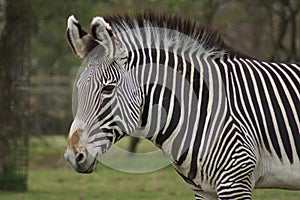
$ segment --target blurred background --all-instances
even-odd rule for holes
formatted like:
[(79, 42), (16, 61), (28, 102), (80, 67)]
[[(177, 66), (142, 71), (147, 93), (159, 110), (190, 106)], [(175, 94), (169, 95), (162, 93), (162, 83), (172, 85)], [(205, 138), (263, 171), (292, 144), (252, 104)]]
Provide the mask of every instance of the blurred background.
[[(74, 78), (81, 63), (72, 53), (65, 39), (66, 19), (73, 13), (87, 31), (92, 18), (97, 15), (101, 16), (126, 13), (133, 16), (135, 12), (149, 11), (166, 12), (172, 14), (176, 13), (185, 18), (189, 18), (199, 24), (205, 24), (219, 30), (224, 40), (229, 46), (250, 56), (268, 61), (300, 61), (300, 0), (142, 0), (66, 0), (62, 1), (42, 0), (0, 0), (0, 199), (99, 199), (103, 198), (116, 199), (186, 199), (193, 199), (193, 195), (173, 169), (169, 167), (158, 172), (142, 175), (131, 175), (115, 171), (101, 165), (95, 175), (79, 175), (72, 171), (63, 160), (61, 156), (66, 145), (65, 139), (72, 119), (72, 91)], [(300, 192), (292, 192), (260, 190), (255, 192), (255, 199), (300, 199)], [(144, 151), (152, 146), (141, 143), (136, 151)], [(128, 148), (128, 139), (118, 145)]]

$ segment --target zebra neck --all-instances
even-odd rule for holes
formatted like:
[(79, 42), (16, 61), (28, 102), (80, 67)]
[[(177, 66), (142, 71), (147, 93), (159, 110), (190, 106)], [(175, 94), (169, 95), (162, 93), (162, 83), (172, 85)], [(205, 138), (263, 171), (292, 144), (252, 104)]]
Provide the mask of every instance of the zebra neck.
[(202, 53), (196, 52), (189, 54), (189, 52), (173, 52), (164, 50), (148, 49), (140, 49), (129, 54), (129, 59), (133, 59), (131, 69), (136, 76), (137, 81), (142, 91), (142, 95), (143, 103), (141, 108), (140, 125), (135, 136), (147, 138), (159, 147), (163, 148), (163, 145), (174, 140), (186, 140), (184, 149), (186, 149), (197, 132), (199, 143), (203, 135), (209, 127), (210, 120), (212, 115), (216, 117), (219, 113), (213, 111), (220, 110), (213, 101), (213, 95), (219, 101), (224, 103), (220, 106), (225, 106), (224, 100), (213, 92), (214, 87), (223, 89), (221, 72), (216, 69), (214, 64), (215, 58), (206, 53)]

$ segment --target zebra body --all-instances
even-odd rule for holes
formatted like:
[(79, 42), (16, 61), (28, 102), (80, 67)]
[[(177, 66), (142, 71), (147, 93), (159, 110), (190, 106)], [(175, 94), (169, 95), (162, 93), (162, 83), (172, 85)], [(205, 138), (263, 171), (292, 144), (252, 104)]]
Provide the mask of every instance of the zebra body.
[(85, 58), (84, 70), (77, 80), (78, 96), (78, 103), (76, 115), (69, 134), (67, 151), (65, 157), (78, 172), (91, 172), (95, 168), (98, 158), (115, 142), (127, 135), (147, 138), (160, 148), (172, 162), (176, 170), (195, 192), (196, 199), (251, 199), (251, 193), (254, 188), (269, 188), (300, 189), (300, 124), (299, 120), (300, 78), (300, 68), (298, 64), (268, 63), (242, 55), (225, 46), (215, 33), (202, 29), (198, 31), (189, 21), (181, 21), (176, 17), (171, 18), (149, 14), (139, 15), (135, 20), (117, 16), (105, 19), (97, 17), (91, 23), (91, 36), (82, 30), (77, 20), (73, 17), (69, 17), (67, 35), (74, 52), (81, 58)]

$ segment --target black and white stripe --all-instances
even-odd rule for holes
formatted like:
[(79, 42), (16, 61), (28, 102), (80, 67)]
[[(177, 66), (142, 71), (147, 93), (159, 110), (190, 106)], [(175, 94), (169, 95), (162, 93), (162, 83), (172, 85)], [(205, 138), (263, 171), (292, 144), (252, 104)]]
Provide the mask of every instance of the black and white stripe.
[[(100, 127), (102, 131), (111, 132), (113, 143), (126, 134), (147, 138), (163, 150), (173, 163), (177, 171), (196, 193), (196, 199), (214, 198), (225, 199), (251, 199), (251, 193), (255, 186), (294, 189), (300, 189), (300, 115), (300, 68), (298, 64), (271, 63), (260, 61), (240, 54), (225, 46), (214, 32), (203, 29), (198, 29), (188, 22), (179, 20), (177, 17), (171, 18), (149, 14), (137, 16), (135, 20), (120, 16), (110, 17), (106, 19), (121, 43), (125, 46), (128, 56), (123, 67), (109, 61), (105, 70), (88, 66), (78, 81), (78, 89), (81, 95), (78, 100), (81, 110), (77, 114), (84, 117), (83, 121), (93, 125), (94, 130)], [(99, 131), (90, 130), (91, 142), (101, 146), (101, 136), (96, 136)], [(104, 76), (108, 80), (117, 80), (103, 85)], [(281, 170), (283, 174), (273, 175)], [(289, 183), (289, 176), (295, 177)]]

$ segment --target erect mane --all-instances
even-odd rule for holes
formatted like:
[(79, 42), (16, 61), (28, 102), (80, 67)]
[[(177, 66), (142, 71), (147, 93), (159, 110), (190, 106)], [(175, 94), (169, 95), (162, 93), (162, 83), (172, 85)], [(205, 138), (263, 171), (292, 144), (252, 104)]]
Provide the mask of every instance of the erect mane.
[(137, 25), (142, 28), (150, 25), (154, 27), (172, 29), (170, 30), (175, 30), (188, 36), (200, 42), (204, 49), (225, 50), (227, 53), (231, 52), (236, 54), (237, 52), (233, 50), (225, 44), (219, 32), (207, 26), (202, 25), (198, 25), (193, 21), (189, 19), (184, 19), (178, 15), (171, 15), (164, 13), (144, 12), (142, 13), (138, 13), (131, 17), (127, 14), (123, 15), (110, 15), (103, 18), (109, 23), (117, 25), (123, 27), (125, 23), (127, 27), (132, 28), (136, 28)]

